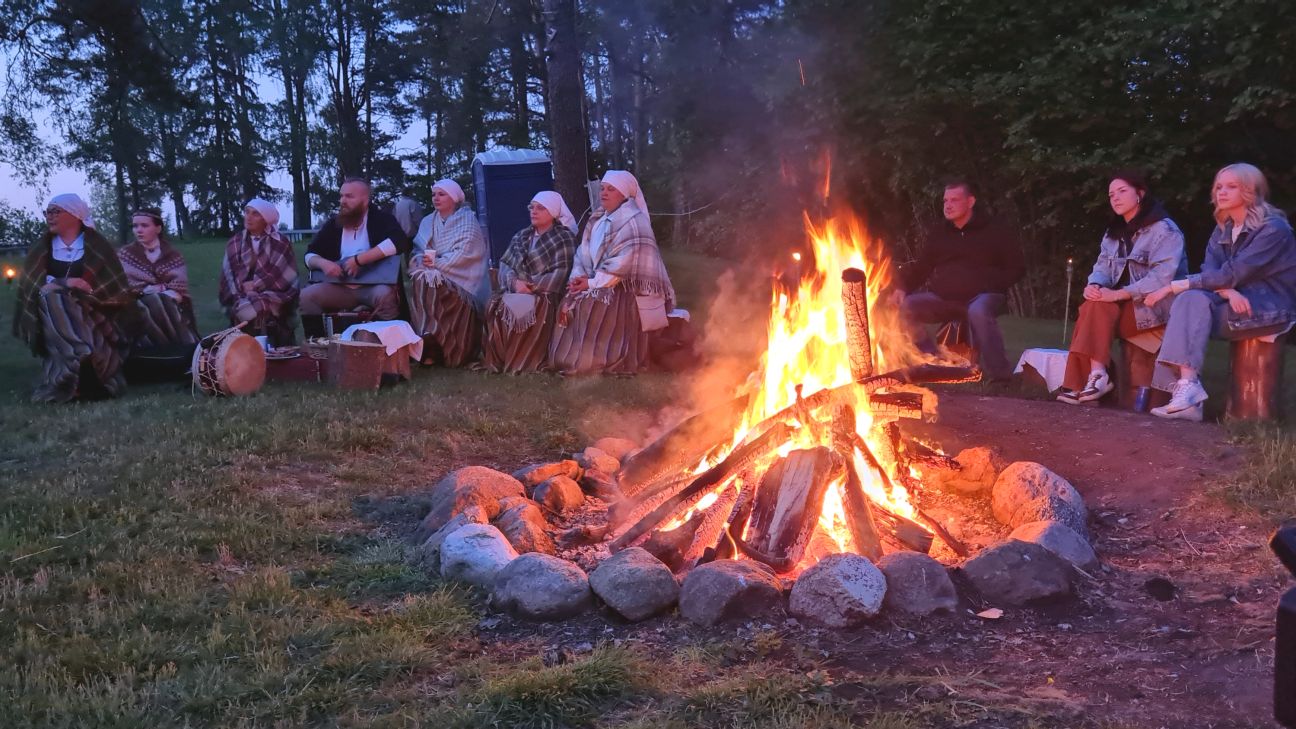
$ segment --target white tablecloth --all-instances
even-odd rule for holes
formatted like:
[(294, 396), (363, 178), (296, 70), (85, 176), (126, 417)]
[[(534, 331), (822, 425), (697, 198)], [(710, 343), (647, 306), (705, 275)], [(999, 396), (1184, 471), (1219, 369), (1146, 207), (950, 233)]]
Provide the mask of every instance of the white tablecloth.
[(348, 327), (340, 336), (343, 341), (352, 341), (356, 331), (366, 331), (376, 335), (385, 348), (388, 356), (395, 354), (401, 347), (409, 346), (410, 358), (416, 361), (420, 361), (423, 353), (423, 342), (408, 323), (402, 320), (376, 321), (355, 324)]
[(1056, 390), (1062, 386), (1065, 373), (1068, 351), (1066, 350), (1043, 348), (1032, 348), (1024, 351), (1016, 366), (1014, 373), (1022, 373), (1026, 365), (1030, 365), (1034, 369), (1042, 376), (1050, 392)]

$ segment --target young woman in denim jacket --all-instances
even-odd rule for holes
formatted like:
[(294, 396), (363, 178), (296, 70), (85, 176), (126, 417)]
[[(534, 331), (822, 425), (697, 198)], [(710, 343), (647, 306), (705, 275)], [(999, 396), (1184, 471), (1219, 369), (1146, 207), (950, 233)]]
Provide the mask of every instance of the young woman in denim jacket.
[(1101, 242), (1099, 254), (1085, 289), (1070, 347), (1060, 401), (1073, 404), (1100, 399), (1114, 388), (1107, 370), (1113, 338), (1117, 336), (1155, 353), (1169, 315), (1169, 301), (1153, 307), (1146, 302), (1147, 295), (1163, 287), (1176, 277), (1187, 273), (1183, 234), (1159, 202), (1148, 195), (1148, 187), (1141, 174), (1124, 170), (1110, 177), (1107, 196), (1114, 214)]
[(1158, 378), (1154, 385), (1172, 392), (1170, 403), (1151, 412), (1161, 417), (1201, 421), (1203, 403), (1208, 397), (1198, 378), (1209, 338), (1242, 339), (1284, 333), (1296, 318), (1296, 239), (1284, 213), (1267, 202), (1268, 186), (1263, 174), (1252, 165), (1239, 163), (1223, 167), (1215, 176), (1212, 195), (1217, 226), (1209, 240), (1201, 272), (1173, 282), (1147, 297), (1154, 303), (1175, 295), (1158, 364), (1177, 377), (1172, 386)]

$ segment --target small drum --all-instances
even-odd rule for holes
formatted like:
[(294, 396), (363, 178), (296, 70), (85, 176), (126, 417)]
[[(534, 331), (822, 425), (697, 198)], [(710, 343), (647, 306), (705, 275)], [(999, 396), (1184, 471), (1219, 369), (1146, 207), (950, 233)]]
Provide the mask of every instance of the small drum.
[(194, 385), (208, 395), (243, 396), (256, 392), (264, 383), (266, 372), (266, 362), (264, 349), (253, 337), (243, 333), (236, 327), (204, 337), (194, 352), (191, 370)]

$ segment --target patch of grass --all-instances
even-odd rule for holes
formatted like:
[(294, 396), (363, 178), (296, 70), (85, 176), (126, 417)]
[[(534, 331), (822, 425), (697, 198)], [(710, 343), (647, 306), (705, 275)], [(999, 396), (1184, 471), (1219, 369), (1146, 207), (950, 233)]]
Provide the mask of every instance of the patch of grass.
[(1290, 431), (1273, 424), (1237, 424), (1229, 427), (1233, 442), (1247, 449), (1248, 453), (1240, 470), (1221, 486), (1224, 495), (1236, 503), (1277, 521), (1296, 515), (1296, 437)]
[(522, 729), (588, 725), (618, 700), (630, 696), (637, 686), (636, 675), (643, 672), (632, 653), (620, 648), (600, 645), (590, 656), (567, 664), (545, 667), (537, 660), (530, 661), (507, 673), (489, 678), (482, 687), (467, 699), (470, 706), (459, 710), (445, 726), (466, 729), (480, 727), (514, 727)]

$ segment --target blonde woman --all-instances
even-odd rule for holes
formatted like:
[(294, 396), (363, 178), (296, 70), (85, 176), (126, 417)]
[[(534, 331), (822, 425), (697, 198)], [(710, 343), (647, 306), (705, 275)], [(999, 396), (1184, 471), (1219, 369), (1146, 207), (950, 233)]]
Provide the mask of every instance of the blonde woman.
[(1286, 331), (1296, 319), (1296, 239), (1284, 213), (1267, 202), (1269, 187), (1262, 173), (1251, 164), (1239, 163), (1224, 167), (1216, 174), (1211, 193), (1217, 225), (1209, 240), (1201, 272), (1173, 282), (1149, 295), (1146, 300), (1151, 307), (1171, 294), (1175, 296), (1157, 364), (1175, 376), (1172, 388), (1158, 379), (1153, 385), (1172, 392), (1168, 405), (1151, 410), (1158, 417), (1201, 421), (1203, 403), (1208, 397), (1198, 378), (1210, 336), (1232, 340), (1265, 336)]

